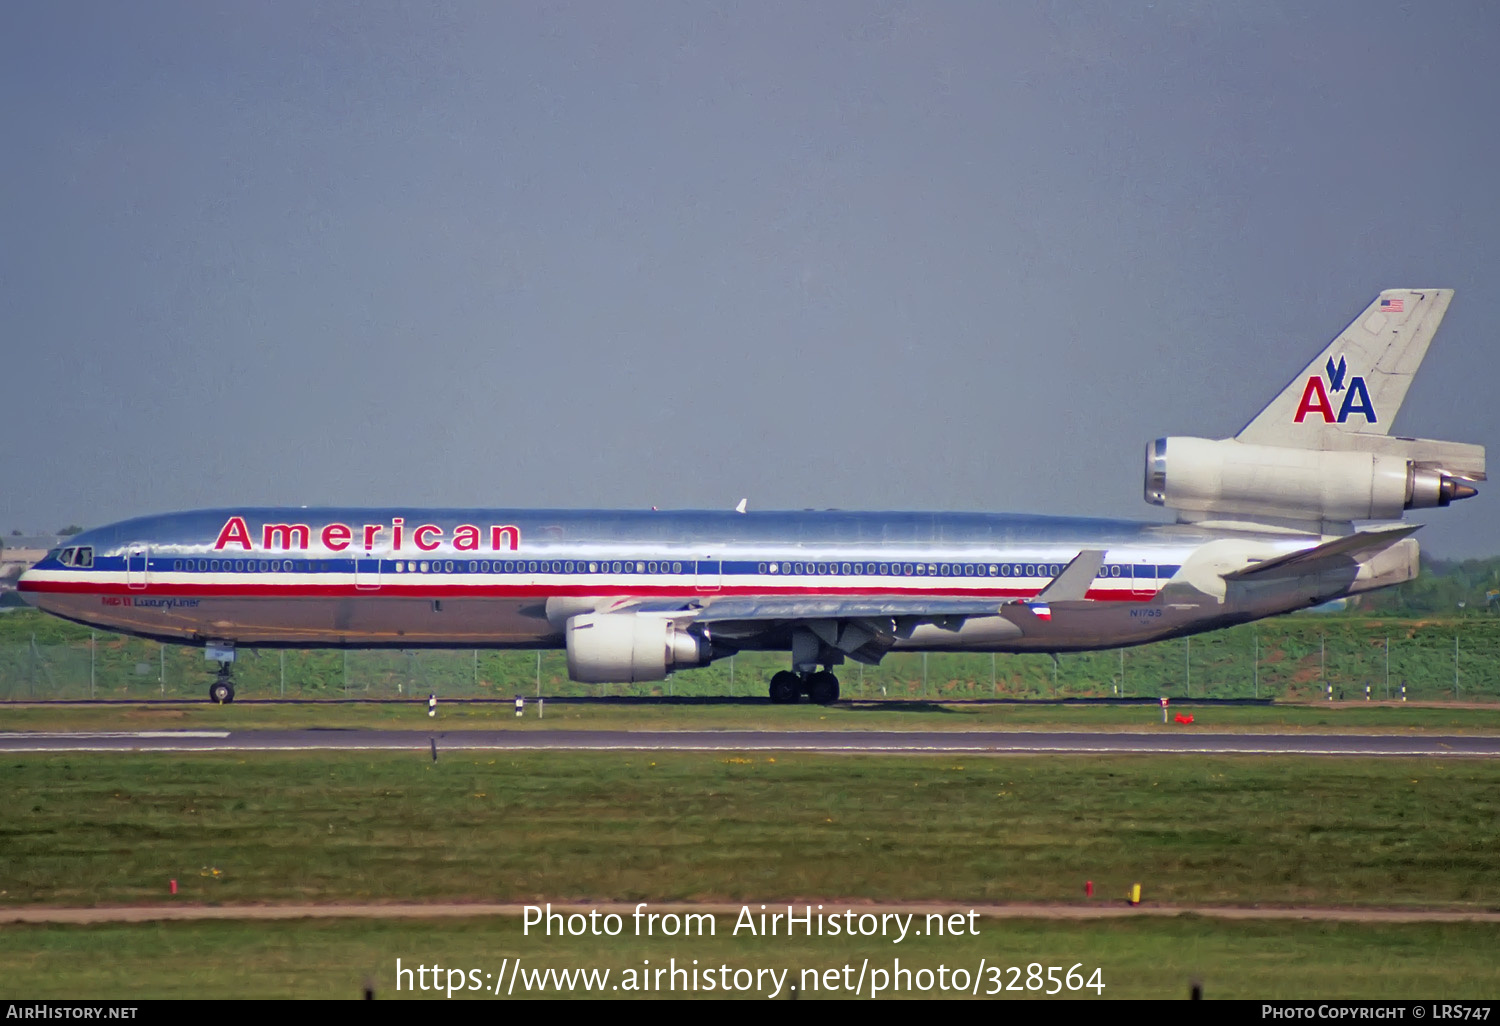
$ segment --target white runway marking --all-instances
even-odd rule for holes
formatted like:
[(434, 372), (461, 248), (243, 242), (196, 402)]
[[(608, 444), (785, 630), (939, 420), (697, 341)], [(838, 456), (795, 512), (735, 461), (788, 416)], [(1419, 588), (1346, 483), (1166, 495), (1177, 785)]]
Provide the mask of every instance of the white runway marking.
[(10, 732), (0, 734), (0, 740), (20, 740), (45, 738), (54, 740), (130, 738), (151, 739), (224, 739), (230, 736), (229, 731), (185, 731), (138, 731), (130, 732), (118, 731), (46, 733)]

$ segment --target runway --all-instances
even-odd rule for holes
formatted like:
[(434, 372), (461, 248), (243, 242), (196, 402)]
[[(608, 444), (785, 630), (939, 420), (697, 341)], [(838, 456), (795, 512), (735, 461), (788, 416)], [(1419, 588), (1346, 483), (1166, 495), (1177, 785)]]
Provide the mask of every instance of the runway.
[(273, 729), (236, 731), (44, 732), (0, 733), (0, 752), (138, 752), (393, 751), (592, 751), (805, 752), (863, 754), (950, 754), (996, 755), (1095, 754), (1267, 755), (1500, 758), (1500, 736), (1339, 734), (1147, 733), (1020, 731), (770, 731), (748, 730), (656, 731), (571, 730), (465, 730)]

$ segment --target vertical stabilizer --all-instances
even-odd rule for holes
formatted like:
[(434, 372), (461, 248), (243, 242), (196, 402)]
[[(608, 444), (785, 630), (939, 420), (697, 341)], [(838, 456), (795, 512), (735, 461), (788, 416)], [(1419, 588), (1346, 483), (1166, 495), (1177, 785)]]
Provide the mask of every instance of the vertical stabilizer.
[(1297, 376), (1284, 390), (1237, 434), (1236, 439), (1245, 443), (1313, 449), (1348, 449), (1348, 435), (1386, 436), (1452, 297), (1452, 289), (1386, 289)]

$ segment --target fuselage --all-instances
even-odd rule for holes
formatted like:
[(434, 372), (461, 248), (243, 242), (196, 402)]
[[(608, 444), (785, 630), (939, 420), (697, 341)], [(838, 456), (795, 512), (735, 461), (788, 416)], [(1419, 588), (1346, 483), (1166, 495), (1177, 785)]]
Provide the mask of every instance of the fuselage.
[[(778, 512), (299, 508), (207, 510), (133, 519), (80, 534), (25, 573), (19, 586), (28, 600), (48, 612), (91, 626), (185, 644), (223, 643), (271, 647), (561, 647), (566, 616), (583, 608), (707, 608), (731, 598), (795, 601), (958, 599), (993, 606), (988, 615), (965, 615), (963, 624), (925, 623), (903, 634), (893, 648), (998, 651), (1059, 651), (1136, 644), (1279, 613), (1398, 580), (1286, 580), (1253, 589), (1225, 589), (1219, 573), (1317, 544), (1318, 535), (1213, 531), (1189, 525), (999, 514), (829, 511)], [(1104, 560), (1084, 599), (1038, 617), (1027, 606), (1083, 548), (1104, 550)], [(738, 632), (736, 648), (784, 648), (788, 641), (774, 622)]]

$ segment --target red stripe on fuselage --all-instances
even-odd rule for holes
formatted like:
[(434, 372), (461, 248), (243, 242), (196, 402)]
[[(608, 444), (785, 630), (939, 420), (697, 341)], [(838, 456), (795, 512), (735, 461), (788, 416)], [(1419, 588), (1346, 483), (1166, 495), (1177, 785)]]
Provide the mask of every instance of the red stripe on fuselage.
[[(700, 591), (679, 586), (537, 585), (390, 583), (358, 588), (353, 582), (334, 584), (149, 584), (142, 588), (109, 581), (22, 581), (21, 590), (38, 593), (122, 596), (229, 598), (367, 597), (387, 596), (409, 598), (532, 598), (563, 597), (704, 599), (719, 596), (816, 597), (989, 598), (1001, 600), (1033, 598), (1042, 589), (941, 589), (906, 588), (725, 586)], [(1094, 588), (1088, 591), (1085, 598), (1096, 601), (1140, 601), (1155, 598), (1156, 591)]]

